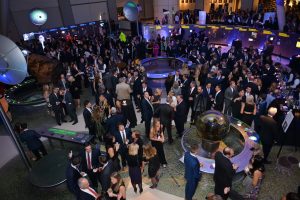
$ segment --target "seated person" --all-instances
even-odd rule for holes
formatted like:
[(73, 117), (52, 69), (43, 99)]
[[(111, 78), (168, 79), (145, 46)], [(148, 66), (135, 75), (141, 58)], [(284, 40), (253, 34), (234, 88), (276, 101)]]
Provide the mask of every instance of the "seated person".
[(281, 200), (300, 200), (300, 194), (298, 194), (294, 192), (291, 192), (287, 193), (284, 197), (283, 196)]
[(264, 172), (265, 170), (263, 162), (263, 157), (259, 155), (255, 155), (251, 160), (249, 165), (245, 170), (246, 175), (247, 175), (243, 181), (243, 184), (245, 188), (244, 195), (244, 196), (247, 200), (247, 198), (257, 197), (257, 196), (259, 192), (263, 177), (264, 177)]

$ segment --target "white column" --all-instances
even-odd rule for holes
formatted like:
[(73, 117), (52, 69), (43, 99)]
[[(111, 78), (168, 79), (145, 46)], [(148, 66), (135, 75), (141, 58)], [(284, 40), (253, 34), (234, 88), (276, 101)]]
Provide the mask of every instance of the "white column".
[(161, 21), (164, 15), (163, 14), (163, 9), (169, 10), (170, 14), (169, 19), (169, 23), (173, 22), (171, 21), (172, 19), (170, 18), (172, 14), (173, 9), (175, 12), (179, 10), (179, 0), (153, 0), (154, 15), (154, 19), (156, 16)]
[(278, 22), (278, 26), (280, 31), (284, 31), (283, 30), (285, 23), (285, 13), (284, 4), (284, 0), (276, 0), (277, 16)]

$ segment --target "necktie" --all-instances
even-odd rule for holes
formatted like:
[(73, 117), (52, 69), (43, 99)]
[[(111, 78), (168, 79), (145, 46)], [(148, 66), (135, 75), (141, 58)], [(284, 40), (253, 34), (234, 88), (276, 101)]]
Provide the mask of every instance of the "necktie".
[(208, 89), (208, 94), (210, 94), (210, 89)]
[(93, 189), (89, 187), (88, 190), (88, 191), (92, 193), (92, 195), (96, 198), (98, 198), (99, 194)]
[(91, 162), (90, 153), (87, 153), (88, 165), (88, 169), (91, 170), (92, 168)]
[(126, 141), (126, 135), (124, 131), (122, 133), (123, 142), (125, 145)]

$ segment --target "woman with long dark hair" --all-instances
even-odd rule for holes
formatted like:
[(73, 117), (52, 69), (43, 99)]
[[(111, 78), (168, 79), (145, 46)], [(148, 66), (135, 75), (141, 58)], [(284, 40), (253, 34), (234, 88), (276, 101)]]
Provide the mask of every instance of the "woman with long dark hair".
[(116, 172), (114, 172), (111, 176), (111, 186), (108, 190), (107, 192), (109, 197), (109, 200), (126, 200), (126, 189), (125, 184), (122, 178), (121, 179), (121, 175)]

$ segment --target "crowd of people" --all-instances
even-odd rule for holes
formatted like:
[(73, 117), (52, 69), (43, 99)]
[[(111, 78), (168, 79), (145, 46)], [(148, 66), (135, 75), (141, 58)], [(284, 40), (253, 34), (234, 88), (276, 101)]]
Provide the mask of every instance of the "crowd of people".
[[(264, 9), (264, 5), (260, 3), (256, 11), (250, 10), (242, 10), (230, 11), (226, 5), (225, 6), (216, 8), (212, 7), (207, 15), (206, 20), (206, 24), (218, 24), (237, 25), (254, 27), (274, 30), (278, 30), (278, 21), (275, 13), (275, 17), (270, 17), (265, 19), (264, 15), (268, 12), (275, 12), (276, 14), (276, 9), (270, 10)], [(189, 10), (183, 11), (177, 11), (172, 17), (172, 19), (170, 19), (169, 15), (164, 15), (160, 22), (159, 18), (155, 18), (154, 23), (155, 25), (172, 23), (177, 24), (197, 24), (198, 10), (195, 9), (194, 11)], [(296, 33), (300, 33), (300, 20), (299, 16), (300, 10), (300, 3), (292, 7), (290, 6), (286, 6), (286, 22), (284, 28), (284, 32)]]
[[(299, 100), (299, 74), (282, 67), (280, 63), (274, 63), (270, 54), (266, 51), (260, 52), (253, 47), (241, 48), (232, 47), (225, 53), (220, 46), (211, 45), (203, 33), (194, 32), (189, 39), (178, 40), (176, 36), (168, 38), (157, 37), (149, 42), (140, 37), (127, 37), (127, 41), (123, 42), (116, 38), (109, 38), (104, 29), (100, 28), (95, 31), (81, 35), (46, 39), (45, 44), (45, 49), (41, 51), (41, 44), (33, 42), (22, 44), (32, 52), (41, 53), (52, 59), (57, 59), (60, 63), (55, 81), (44, 87), (45, 97), (58, 125), (67, 122), (66, 114), (74, 126), (78, 121), (78, 107), (84, 106), (83, 112), (84, 122), (89, 134), (95, 136), (91, 143), (86, 143), (82, 152), (78, 154), (74, 153), (69, 154), (70, 162), (67, 172), (67, 186), (77, 199), (85, 200), (104, 198), (122, 200), (126, 199), (126, 188), (119, 172), (128, 170), (129, 176), (135, 193), (143, 193), (142, 173), (146, 164), (148, 165), (148, 174), (152, 184), (150, 188), (155, 189), (159, 183), (159, 171), (161, 167), (167, 167), (167, 161), (164, 151), (164, 144), (172, 145), (175, 139), (172, 130), (172, 123), (176, 123), (176, 138), (180, 139), (184, 132), (184, 126), (189, 120), (192, 126), (199, 116), (207, 110), (214, 109), (239, 119), (256, 129), (261, 138), (263, 149), (262, 156), (254, 155), (247, 175), (251, 180), (245, 181), (247, 191), (243, 194), (236, 194), (232, 188), (232, 178), (235, 173), (236, 165), (229, 160), (234, 154), (233, 150), (228, 147), (222, 151), (215, 154), (216, 164), (215, 171), (215, 194), (208, 195), (207, 199), (227, 199), (229, 195), (244, 199), (248, 195), (256, 194), (252, 198), (256, 198), (264, 175), (264, 164), (269, 164), (268, 156), (274, 143), (280, 135), (279, 127), (284, 117), (284, 91), (292, 87), (295, 100)], [(147, 56), (155, 56), (154, 51), (147, 51), (150, 43), (157, 44), (158, 48), (158, 54), (165, 54), (169, 56), (184, 55), (194, 63), (195, 67), (191, 68), (185, 63), (181, 69), (177, 69), (175, 75), (170, 74), (165, 81), (165, 88), (152, 88), (148, 84), (145, 67), (141, 66), (139, 61)], [(195, 155), (199, 148), (196, 144), (185, 156), (187, 185), (185, 195), (187, 200), (191, 200), (201, 176), (200, 172), (201, 164), (195, 160)], [(138, 120), (144, 123), (145, 130), (144, 134), (134, 129)], [(81, 103), (83, 90), (87, 90), (92, 98)], [(93, 147), (97, 143), (105, 144), (105, 152)], [(141, 119), (137, 120), (136, 112), (141, 112)], [(167, 91), (167, 97), (163, 98), (163, 89)], [(20, 134), (25, 134), (26, 127), (21, 125), (23, 129)], [(228, 174), (228, 178), (222, 178), (224, 173)], [(98, 182), (102, 186), (99, 191)], [(191, 173), (190, 168), (196, 170)]]

